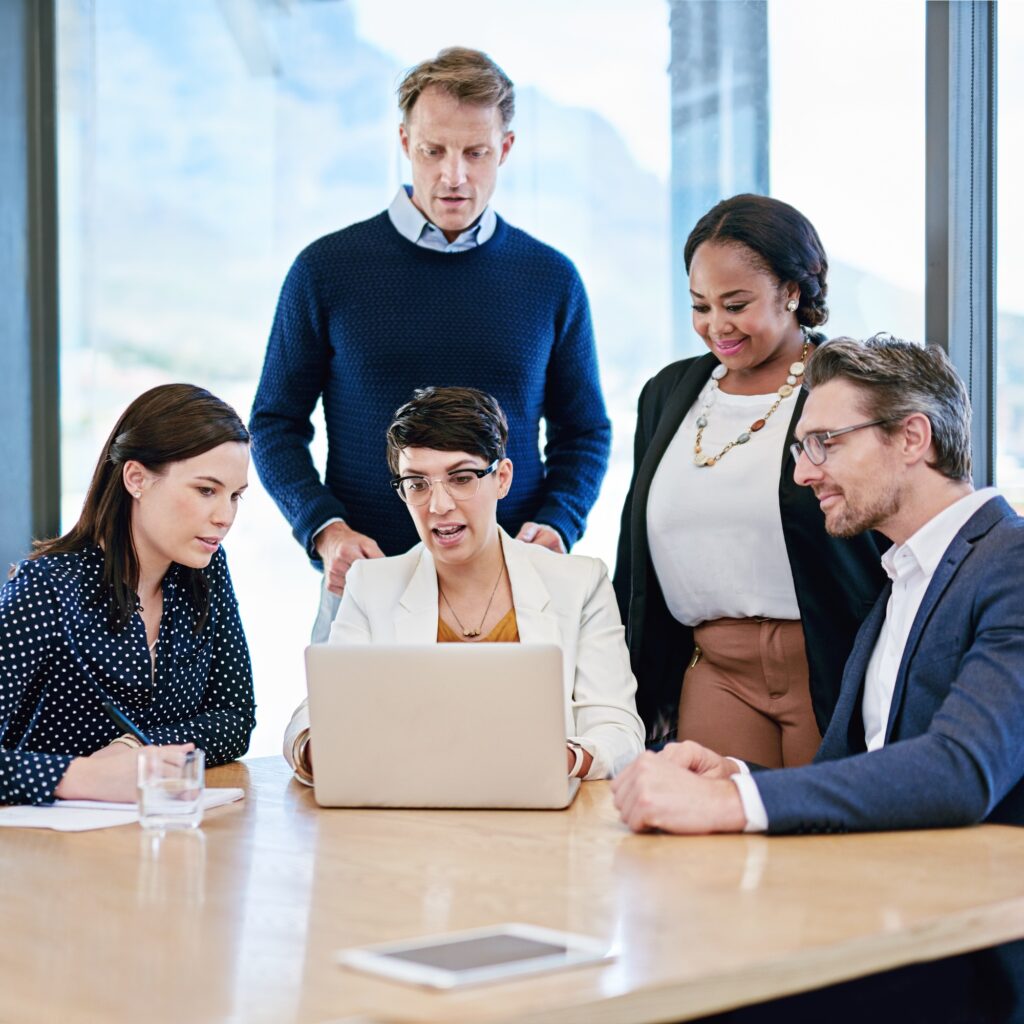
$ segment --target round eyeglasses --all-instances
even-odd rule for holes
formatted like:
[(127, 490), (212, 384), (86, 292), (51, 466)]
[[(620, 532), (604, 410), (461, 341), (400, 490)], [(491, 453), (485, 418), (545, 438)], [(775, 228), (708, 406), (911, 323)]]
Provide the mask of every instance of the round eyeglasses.
[(416, 475), (412, 475), (393, 478), (389, 483), (402, 500), (412, 506), (423, 506), (431, 500), (434, 486), (439, 483), (448, 495), (455, 501), (465, 501), (474, 498), (479, 490), (481, 479), (495, 472), (500, 460), (495, 459), (487, 468), (460, 468), (442, 477), (432, 478)]
[(804, 453), (812, 465), (818, 466), (823, 465), (827, 458), (828, 451), (826, 447), (826, 442), (836, 437), (866, 428), (885, 424), (892, 421), (886, 419), (875, 420), (829, 431), (807, 433), (802, 440), (793, 442), (790, 446), (790, 451), (795, 461), (799, 461), (800, 455)]

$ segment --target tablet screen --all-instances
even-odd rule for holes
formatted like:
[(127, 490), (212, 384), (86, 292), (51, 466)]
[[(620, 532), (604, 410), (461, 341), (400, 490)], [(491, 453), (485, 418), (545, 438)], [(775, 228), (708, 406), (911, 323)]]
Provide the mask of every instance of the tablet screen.
[(567, 954), (566, 945), (546, 942), (507, 933), (489, 935), (427, 945), (421, 947), (381, 954), (386, 958), (454, 972), (468, 971), (502, 964)]

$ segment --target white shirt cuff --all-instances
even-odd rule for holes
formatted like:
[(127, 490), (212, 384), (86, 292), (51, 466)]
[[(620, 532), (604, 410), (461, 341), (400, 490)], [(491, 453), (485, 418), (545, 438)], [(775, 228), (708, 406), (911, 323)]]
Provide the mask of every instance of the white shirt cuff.
[(325, 522), (314, 531), (312, 535), (312, 540), (314, 544), (318, 535), (331, 524), (338, 523), (344, 523), (343, 519), (339, 517), (333, 517)]
[(755, 833), (768, 831), (768, 817), (754, 777), (742, 762), (738, 762), (741, 766), (742, 770), (730, 777), (739, 794), (747, 822), (744, 829), (744, 833)]

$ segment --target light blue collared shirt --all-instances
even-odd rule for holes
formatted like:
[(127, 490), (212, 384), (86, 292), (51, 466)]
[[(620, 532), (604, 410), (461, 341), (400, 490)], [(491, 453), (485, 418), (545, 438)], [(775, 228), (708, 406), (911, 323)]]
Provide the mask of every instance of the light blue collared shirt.
[(440, 252), (453, 253), (462, 252), (483, 244), (492, 236), (496, 228), (496, 215), (489, 204), (475, 224), (463, 231), (453, 242), (449, 242), (442, 231), (429, 221), (411, 200), (412, 186), (403, 185), (399, 189), (387, 211), (391, 223), (402, 236), (417, 245)]

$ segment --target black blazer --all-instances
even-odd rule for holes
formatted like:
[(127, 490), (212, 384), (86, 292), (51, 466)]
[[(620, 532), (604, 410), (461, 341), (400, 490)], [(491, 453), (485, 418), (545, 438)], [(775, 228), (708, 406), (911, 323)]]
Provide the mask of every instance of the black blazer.
[[(649, 743), (674, 738), (682, 677), (694, 649), (692, 630), (676, 621), (669, 612), (650, 558), (647, 534), (647, 502), (654, 473), (687, 412), (719, 361), (710, 353), (671, 364), (647, 382), (640, 396), (634, 448), (634, 472), (622, 515), (614, 584), (627, 635), (633, 671), (638, 680), (637, 707), (647, 727)], [(780, 469), (779, 499), (783, 532), (805, 635), (813, 707), (820, 730), (824, 733), (836, 704), (845, 663), (860, 624), (871, 609), (886, 579), (879, 560), (885, 539), (868, 533), (848, 540), (832, 538), (825, 532), (823, 515), (811, 489), (795, 484), (789, 447), (807, 395), (801, 391), (790, 423)]]

